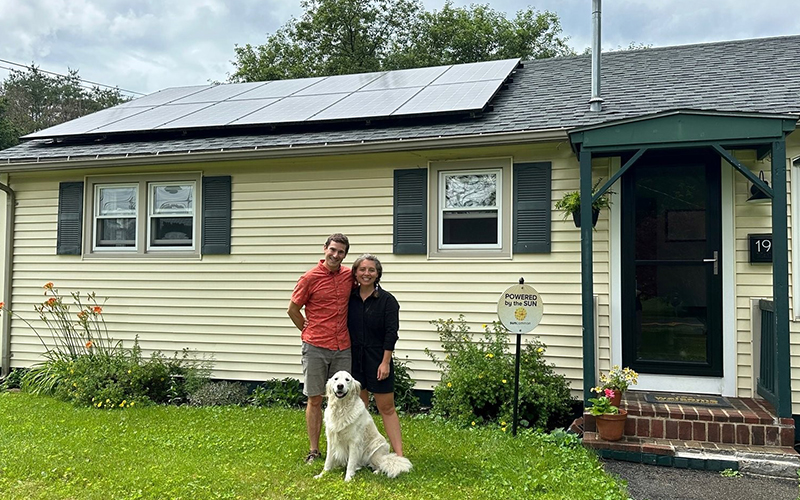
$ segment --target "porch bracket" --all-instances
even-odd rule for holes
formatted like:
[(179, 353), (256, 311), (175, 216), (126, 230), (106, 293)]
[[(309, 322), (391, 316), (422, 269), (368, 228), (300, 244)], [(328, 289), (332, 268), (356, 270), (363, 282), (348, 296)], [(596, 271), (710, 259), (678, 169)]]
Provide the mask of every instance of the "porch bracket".
[(609, 188), (637, 161), (644, 153), (648, 151), (648, 147), (643, 147), (636, 152), (617, 172), (612, 175), (609, 179), (592, 197), (592, 203), (596, 202), (602, 195), (606, 193)]
[[(595, 347), (595, 329), (593, 307), (593, 266), (592, 243), (592, 224), (584, 223), (581, 227), (581, 261), (582, 307), (583, 375), (584, 403), (592, 396), (591, 390), (596, 384)], [(592, 198), (592, 173), (591, 169), (592, 155), (590, 150), (584, 148), (579, 152), (580, 170), (580, 199), (587, 200)], [(592, 221), (591, 203), (582, 203), (580, 208), (582, 221)]]
[[(711, 147), (724, 159), (749, 180), (749, 181), (755, 185), (769, 197), (774, 199), (774, 191), (767, 184), (754, 174), (748, 168), (744, 166), (726, 150), (718, 144), (712, 144)], [(777, 185), (773, 181), (773, 186)]]
[(776, 378), (777, 413), (780, 418), (792, 418), (790, 346), (788, 282), (788, 248), (786, 172), (786, 148), (784, 140), (775, 140), (771, 144), (772, 162), (772, 181), (775, 188), (772, 204), (773, 259), (773, 292), (775, 331), (777, 345)]

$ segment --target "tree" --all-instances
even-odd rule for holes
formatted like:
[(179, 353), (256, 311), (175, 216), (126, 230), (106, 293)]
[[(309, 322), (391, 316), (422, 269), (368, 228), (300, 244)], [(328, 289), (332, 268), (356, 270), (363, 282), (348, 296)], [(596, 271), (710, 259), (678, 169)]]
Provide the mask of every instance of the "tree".
[(561, 32), (560, 20), (556, 14), (529, 9), (518, 12), (512, 21), (486, 4), (455, 8), (449, 0), (438, 12), (426, 12), (418, 0), (303, 0), (304, 13), (300, 20), (292, 19), (270, 36), (264, 45), (235, 46), (235, 70), (228, 80), (234, 82), (258, 81), (398, 69), (519, 57), (525, 59), (573, 54)]
[(410, 38), (414, 42), (406, 47), (399, 47), (392, 53), (387, 65), (393, 69), (463, 63), (511, 58), (536, 59), (575, 54), (566, 44), (566, 38), (560, 36), (562, 29), (557, 14), (548, 11), (540, 12), (530, 8), (518, 12), (513, 20), (506, 18), (505, 14), (486, 5), (471, 5), (467, 7), (454, 7), (448, 0), (439, 12), (423, 12), (413, 26)]
[(407, 45), (407, 27), (412, 24), (421, 8), (420, 0), (304, 0), (301, 4), (305, 12), (300, 20), (292, 19), (268, 38), (266, 44), (257, 46), (249, 44), (235, 47), (236, 59), (233, 63), (237, 70), (228, 79), (233, 82), (240, 82), (309, 77), (319, 75), (345, 74), (380, 70), (384, 58), (394, 44)]
[[(83, 87), (77, 70), (69, 70), (67, 75), (49, 76), (33, 64), (24, 71), (13, 70), (0, 85), (0, 149), (16, 144), (18, 136), (23, 135), (77, 118), (126, 101), (118, 89), (103, 89), (97, 86), (88, 89)], [(6, 138), (9, 134), (14, 138), (10, 141)]]

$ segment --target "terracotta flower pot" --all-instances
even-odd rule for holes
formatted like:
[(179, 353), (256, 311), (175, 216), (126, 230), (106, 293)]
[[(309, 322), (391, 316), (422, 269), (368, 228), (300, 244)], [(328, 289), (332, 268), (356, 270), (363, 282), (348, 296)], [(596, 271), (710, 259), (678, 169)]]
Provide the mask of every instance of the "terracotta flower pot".
[(605, 414), (595, 416), (597, 431), (600, 438), (609, 441), (616, 441), (621, 439), (624, 432), (625, 423), (627, 416), (627, 411), (620, 409), (618, 414)]

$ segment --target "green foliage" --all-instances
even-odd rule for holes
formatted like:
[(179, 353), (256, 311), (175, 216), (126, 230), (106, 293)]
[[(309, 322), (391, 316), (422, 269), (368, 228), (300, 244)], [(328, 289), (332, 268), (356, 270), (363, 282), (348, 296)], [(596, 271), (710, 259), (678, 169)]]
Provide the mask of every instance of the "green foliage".
[[(404, 450), (414, 464), (414, 470), (395, 479), (372, 474), (368, 468), (358, 471), (353, 481), (345, 484), (341, 468), (316, 481), (311, 478), (323, 468), (322, 460), (310, 466), (301, 462), (308, 450), (304, 411), (275, 408), (142, 406), (115, 412), (99, 412), (24, 393), (0, 393), (0, 490), (3, 500), (36, 500), (231, 499), (305, 499), (356, 500), (377, 499), (409, 500), (426, 499), (451, 500), (489, 499), (520, 500), (623, 500), (628, 498), (620, 481), (606, 473), (592, 450), (556, 446), (536, 432), (520, 431), (516, 438), (491, 427), (465, 429), (428, 418), (401, 417)], [(323, 453), (327, 446), (322, 436)]]
[(720, 470), (720, 475), (723, 477), (733, 478), (742, 477), (742, 473), (737, 470), (735, 470), (728, 468), (721, 471)]
[(8, 116), (8, 101), (4, 96), (0, 95), (0, 150), (13, 146), (18, 144), (18, 137), (24, 135), (11, 121)]
[(187, 396), (207, 380), (210, 370), (210, 363), (192, 356), (187, 350), (168, 358), (157, 351), (148, 359), (144, 359), (137, 340), (131, 350), (119, 348), (110, 354), (86, 354), (73, 357), (53, 357), (41, 365), (30, 369), (23, 377), (21, 388), (28, 393), (51, 395), (74, 404), (105, 409), (123, 408), (147, 402), (179, 404), (185, 402)]
[[(462, 314), (457, 321), (440, 319), (432, 322), (436, 326), (446, 357), (441, 361), (431, 351), (425, 350), (442, 372), (441, 380), (434, 390), (433, 414), (465, 425), (475, 425), (487, 423), (498, 423), (502, 428), (511, 423), (513, 416), (513, 408), (515, 356), (508, 349), (508, 336), (504, 327), (497, 322), (484, 326), (485, 331), (481, 339), (475, 341)], [(540, 429), (551, 429), (563, 424), (571, 413), (571, 399), (569, 387), (564, 376), (557, 374), (544, 358), (545, 347), (540, 341), (526, 341), (520, 357), (519, 412), (519, 426)]]
[(582, 446), (582, 439), (577, 435), (562, 428), (557, 428), (546, 434), (542, 434), (542, 439), (547, 442), (562, 448), (577, 448)]
[(250, 397), (252, 406), (269, 407), (298, 408), (305, 405), (307, 398), (302, 392), (302, 388), (299, 380), (287, 377), (282, 380), (272, 379), (261, 385), (255, 388)]
[(19, 389), (24, 375), (27, 371), (24, 369), (12, 369), (7, 376), (0, 380), (0, 391), (4, 390), (15, 389)]
[(416, 395), (413, 390), (415, 383), (410, 374), (411, 369), (408, 366), (409, 360), (402, 361), (394, 357), (395, 390), (394, 392), (396, 409), (401, 412), (412, 413), (419, 411), (420, 407), (419, 399)]
[(455, 8), (449, 0), (440, 11), (427, 12), (419, 0), (306, 0), (301, 2), (304, 12), (300, 19), (292, 19), (267, 38), (266, 44), (235, 46), (234, 71), (229, 78), (230, 82), (245, 82), (333, 75), (470, 62), (508, 58), (541, 58), (574, 53), (566, 44), (558, 16), (554, 13), (536, 11), (530, 8), (519, 12), (512, 21), (488, 5), (473, 5)]
[[(580, 191), (572, 191), (564, 194), (562, 198), (555, 203), (555, 209), (564, 211), (564, 219), (580, 211)], [(597, 200), (592, 203), (592, 210), (599, 210), (611, 207), (611, 202), (610, 195), (615, 193), (609, 189), (601, 196)], [(595, 194), (598, 186), (603, 178), (599, 178), (592, 188), (592, 195)]]
[(231, 405), (240, 406), (244, 404), (248, 401), (248, 394), (247, 387), (238, 382), (218, 381), (219, 382), (211, 381), (200, 387), (189, 395), (188, 399), (188, 403), (193, 406), (227, 406)]
[(126, 101), (118, 89), (102, 89), (97, 86), (87, 89), (82, 84), (77, 70), (69, 70), (68, 74), (63, 76), (51, 76), (32, 64), (25, 71), (13, 70), (0, 85), (0, 96), (6, 102), (5, 110), (0, 104), (0, 149), (10, 146), (5, 135), (11, 133), (16, 143), (16, 137), (65, 122)]
[(589, 411), (592, 415), (597, 416), (607, 414), (619, 414), (619, 408), (611, 404), (611, 399), (607, 396), (601, 396), (597, 398), (589, 398), (588, 401), (593, 404), (589, 409)]

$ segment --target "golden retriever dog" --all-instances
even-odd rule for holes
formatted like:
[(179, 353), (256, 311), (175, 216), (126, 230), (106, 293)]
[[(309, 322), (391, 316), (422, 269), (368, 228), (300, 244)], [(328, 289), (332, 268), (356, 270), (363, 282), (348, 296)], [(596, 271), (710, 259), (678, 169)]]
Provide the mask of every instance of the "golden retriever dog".
[(351, 481), (356, 471), (368, 464), (376, 474), (381, 472), (392, 478), (410, 470), (412, 465), (408, 459), (389, 452), (389, 444), (379, 432), (373, 419), (360, 398), (361, 384), (346, 371), (338, 371), (326, 383), (327, 406), (324, 412), (325, 431), (327, 440), (327, 453), (323, 471), (315, 477), (320, 478), (327, 472), (338, 466), (346, 466), (345, 481)]

